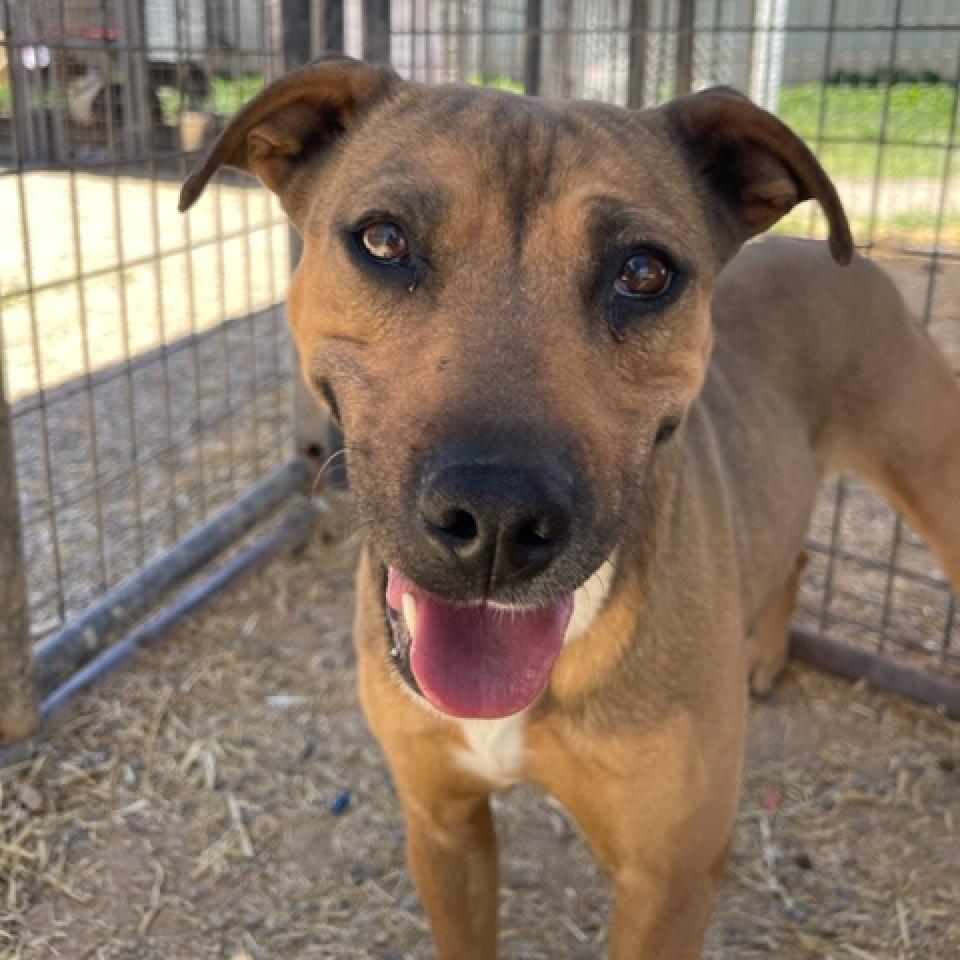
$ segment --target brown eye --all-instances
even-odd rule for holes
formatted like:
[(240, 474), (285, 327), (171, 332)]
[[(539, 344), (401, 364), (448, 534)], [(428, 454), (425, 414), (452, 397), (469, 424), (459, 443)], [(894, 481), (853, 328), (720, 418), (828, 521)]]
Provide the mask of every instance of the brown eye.
[(402, 229), (396, 224), (386, 220), (378, 220), (370, 223), (361, 230), (360, 239), (367, 253), (378, 261), (395, 264), (402, 264), (408, 261), (410, 254), (409, 243)]
[(615, 282), (615, 291), (622, 296), (634, 298), (651, 299), (661, 296), (669, 289), (674, 273), (659, 256), (650, 250), (634, 254), (625, 261)]

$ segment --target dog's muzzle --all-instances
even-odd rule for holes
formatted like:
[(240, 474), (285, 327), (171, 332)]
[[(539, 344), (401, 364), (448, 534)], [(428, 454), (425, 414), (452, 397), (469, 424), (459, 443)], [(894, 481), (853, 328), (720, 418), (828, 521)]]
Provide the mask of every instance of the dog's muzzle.
[(386, 600), (394, 664), (410, 685), (444, 713), (459, 717), (504, 717), (525, 709), (542, 693), (561, 650), (573, 608), (572, 592), (552, 583), (554, 571), (569, 544), (573, 527), (574, 481), (555, 459), (547, 456), (525, 459), (458, 448), (426, 464), (416, 500), (417, 517), (408, 560), (388, 566)]

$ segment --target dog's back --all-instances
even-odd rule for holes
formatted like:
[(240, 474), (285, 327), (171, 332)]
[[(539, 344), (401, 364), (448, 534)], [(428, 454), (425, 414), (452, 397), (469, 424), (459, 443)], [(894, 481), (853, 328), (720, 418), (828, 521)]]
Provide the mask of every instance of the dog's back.
[[(847, 268), (837, 267), (822, 244), (803, 240), (773, 239), (748, 245), (718, 278), (714, 306), (717, 343), (701, 402), (726, 439), (722, 448), (741, 545), (745, 570), (769, 572), (774, 579), (790, 574), (821, 477), (834, 472), (851, 472), (875, 486), (897, 506), (937, 553), (946, 570), (956, 579), (960, 571), (960, 389), (949, 366), (924, 329), (909, 315), (893, 282), (876, 263), (857, 256)], [(769, 594), (770, 585), (753, 577), (742, 586), (748, 619)]]

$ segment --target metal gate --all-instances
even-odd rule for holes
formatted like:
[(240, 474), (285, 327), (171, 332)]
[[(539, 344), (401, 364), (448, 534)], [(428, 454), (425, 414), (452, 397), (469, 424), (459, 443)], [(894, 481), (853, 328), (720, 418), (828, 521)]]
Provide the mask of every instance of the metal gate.
[[(292, 400), (293, 358), (281, 315), (293, 243), (274, 198), (244, 179), (226, 174), (185, 219), (175, 213), (177, 187), (194, 159), (242, 101), (287, 67), (326, 47), (393, 63), (402, 74), (421, 80), (483, 83), (545, 95), (599, 98), (642, 107), (712, 83), (733, 84), (779, 114), (808, 140), (838, 184), (861, 252), (884, 262), (912, 308), (960, 369), (960, 177), (954, 168), (958, 145), (960, 10), (951, 0), (364, 0), (345, 4), (334, 0), (0, 0), (0, 208), (5, 229), (0, 245), (0, 332), (6, 412), (0, 404), (0, 517), (18, 518), (25, 558), (26, 612), (40, 694), (56, 707), (55, 690), (97, 655), (119, 658), (132, 647), (106, 647), (165, 591), (229, 545), (316, 474), (308, 456), (322, 454), (322, 427)], [(794, 651), (837, 670), (960, 712), (960, 628), (956, 601), (924, 547), (892, 512), (856, 483), (831, 484), (816, 508)], [(17, 603), (17, 523), (0, 530), (0, 580)], [(804, 207), (778, 228), (784, 233), (823, 236), (819, 213)], [(25, 649), (15, 616), (0, 626), (0, 658)], [(4, 458), (4, 411), (12, 425), (20, 500), (13, 501), (11, 465)], [(133, 635), (141, 640), (166, 622), (162, 616)], [(307, 524), (298, 520), (279, 539), (302, 536)]]

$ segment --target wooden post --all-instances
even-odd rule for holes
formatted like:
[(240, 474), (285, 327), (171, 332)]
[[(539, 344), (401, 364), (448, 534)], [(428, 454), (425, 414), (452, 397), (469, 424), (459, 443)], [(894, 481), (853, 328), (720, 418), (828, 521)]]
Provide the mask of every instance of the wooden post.
[(11, 414), (5, 398), (3, 380), (3, 365), (0, 361), (0, 744), (24, 738), (36, 728), (37, 708), (31, 673), (32, 656), (13, 444)]

